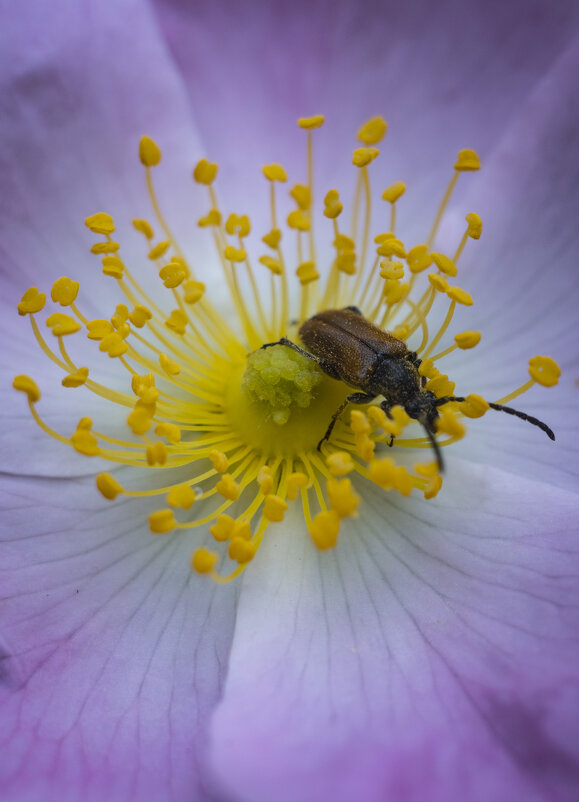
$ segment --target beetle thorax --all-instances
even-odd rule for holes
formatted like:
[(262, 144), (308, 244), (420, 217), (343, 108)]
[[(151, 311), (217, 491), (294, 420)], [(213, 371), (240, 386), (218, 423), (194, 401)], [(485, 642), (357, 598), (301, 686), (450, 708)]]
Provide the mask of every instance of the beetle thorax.
[(420, 392), (420, 376), (416, 367), (412, 362), (404, 358), (382, 356), (377, 359), (373, 366), (365, 387), (369, 393), (373, 393), (384, 396), (391, 405), (398, 405), (404, 406)]

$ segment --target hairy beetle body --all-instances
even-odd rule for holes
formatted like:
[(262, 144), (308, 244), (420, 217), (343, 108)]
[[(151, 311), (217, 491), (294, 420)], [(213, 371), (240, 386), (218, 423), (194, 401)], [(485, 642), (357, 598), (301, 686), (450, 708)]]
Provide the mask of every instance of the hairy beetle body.
[[(333, 416), (318, 449), (328, 439), (339, 416), (348, 404), (368, 404), (381, 395), (384, 400), (379, 405), (390, 418), (391, 407), (401, 405), (412, 420), (417, 420), (424, 428), (436, 455), (439, 469), (443, 469), (442, 456), (435, 437), (439, 407), (452, 401), (463, 402), (464, 397), (450, 397), (438, 398), (431, 392), (424, 389), (425, 379), (418, 373), (421, 362), (416, 352), (409, 350), (404, 342), (367, 320), (355, 306), (339, 310), (332, 309), (319, 312), (304, 322), (299, 329), (299, 337), (308, 351), (285, 338), (261, 347), (266, 348), (279, 344), (287, 346), (316, 362), (322, 371), (332, 378), (343, 382), (358, 391), (349, 395)], [(546, 424), (518, 410), (491, 403), (489, 407), (514, 415), (539, 427), (554, 441), (555, 436)]]

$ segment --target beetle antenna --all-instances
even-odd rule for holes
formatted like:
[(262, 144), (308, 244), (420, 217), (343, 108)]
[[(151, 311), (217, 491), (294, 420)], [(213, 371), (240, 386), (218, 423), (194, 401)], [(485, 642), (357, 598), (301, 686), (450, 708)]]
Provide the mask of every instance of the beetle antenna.
[[(555, 440), (555, 435), (549, 426), (535, 417), (516, 409), (498, 404), (489, 402), (489, 407), (495, 410), (504, 412), (517, 417), (530, 423), (536, 426), (546, 433), (551, 440)], [(435, 406), (437, 407), (450, 402), (461, 402), (465, 401), (465, 397), (445, 397), (435, 400)]]
[(427, 435), (431, 445), (435, 453), (436, 460), (438, 469), (440, 473), (444, 472), (444, 463), (440, 447), (431, 428), (424, 421), (420, 421)]

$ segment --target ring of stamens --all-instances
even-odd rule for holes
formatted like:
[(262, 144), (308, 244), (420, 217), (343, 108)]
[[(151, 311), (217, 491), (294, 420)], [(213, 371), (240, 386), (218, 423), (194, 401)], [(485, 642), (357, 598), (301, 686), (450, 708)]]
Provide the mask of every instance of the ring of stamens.
[[(139, 150), (155, 223), (139, 218), (132, 224), (145, 243), (145, 260), (154, 266), (170, 300), (167, 304), (146, 292), (122, 256), (112, 216), (101, 212), (86, 219), (86, 226), (98, 238), (90, 248), (106, 279), (116, 284), (124, 299), (107, 318), (89, 320), (76, 304), (80, 284), (65, 276), (54, 283), (50, 298), (58, 308), (45, 319), (56, 344), (51, 346), (36, 320), (46, 305), (46, 294), (32, 286), (18, 304), (19, 315), (27, 316), (41, 350), (63, 373), (64, 388), (83, 388), (126, 410), (127, 436), (117, 438), (93, 428), (93, 421), (84, 415), (67, 436), (50, 428), (37, 412), (41, 392), (29, 375), (16, 376), (13, 387), (26, 394), (32, 416), (45, 433), (82, 454), (158, 471), (178, 469), (179, 476), (148, 490), (126, 487), (107, 471), (97, 476), (97, 488), (109, 502), (120, 496), (160, 499), (159, 507), (148, 517), (151, 533), (163, 535), (207, 527), (215, 544), (193, 549), (192, 568), (222, 583), (239, 575), (255, 555), (270, 524), (281, 521), (290, 504), (300, 504), (314, 544), (323, 551), (336, 545), (342, 520), (358, 514), (357, 480), (365, 480), (407, 496), (416, 489), (429, 499), (437, 495), (443, 482), (433, 461), (415, 463), (412, 469), (397, 463), (387, 447), (430, 448), (428, 437), (403, 435), (410, 421), (403, 409), (395, 406), (389, 419), (377, 405), (354, 409), (337, 424), (329, 441), (316, 448), (333, 414), (351, 390), (323, 375), (312, 362), (280, 345), (262, 352), (260, 345), (295, 335), (299, 325), (319, 309), (357, 305), (370, 320), (389, 329), (420, 355), (424, 386), (440, 399), (454, 394), (454, 383), (434, 364), (456, 349), (473, 349), (482, 338), (478, 331), (456, 333), (453, 343), (434, 353), (451, 325), (456, 305), (472, 305), (470, 294), (448, 282), (457, 275), (459, 261), (468, 241), (480, 239), (483, 224), (474, 212), (466, 216), (467, 227), (451, 258), (432, 250), (439, 226), (460, 174), (481, 167), (475, 151), (461, 151), (425, 243), (408, 247), (396, 235), (397, 205), (407, 188), (399, 181), (381, 193), (387, 206), (386, 231), (375, 234), (372, 258), (370, 169), (387, 128), (382, 118), (374, 118), (361, 127), (352, 160), (358, 171), (349, 227), (342, 224), (344, 203), (338, 190), (330, 188), (323, 195), (323, 220), (314, 218), (314, 137), (325, 121), (320, 115), (297, 121), (307, 136), (305, 181), (288, 191), (294, 205), (283, 232), (276, 197), (288, 174), (280, 164), (264, 165), (263, 174), (269, 185), (271, 227), (262, 235), (263, 251), (255, 260), (246, 243), (252, 225), (247, 213), (223, 213), (215, 190), (218, 166), (203, 158), (193, 170), (193, 180), (207, 191), (208, 209), (197, 225), (212, 237), (231, 300), (232, 313), (225, 316), (215, 307), (165, 219), (154, 187), (153, 172), (162, 160), (161, 150), (153, 140), (143, 136)], [(473, 393), (462, 402), (441, 406), (437, 430), (443, 447), (465, 436), (464, 417), (481, 417), (490, 404)], [(126, 379), (111, 388), (92, 375), (99, 372), (78, 363), (68, 348), (83, 332), (104, 358), (116, 360)], [(555, 385), (561, 371), (547, 356), (530, 360), (531, 379), (495, 403), (505, 404), (535, 384)], [(319, 265), (315, 234), (328, 225), (335, 256), (327, 272)], [(446, 300), (448, 309), (441, 325), (431, 333), (427, 317)], [(295, 306), (289, 284), (294, 273), (301, 293)]]

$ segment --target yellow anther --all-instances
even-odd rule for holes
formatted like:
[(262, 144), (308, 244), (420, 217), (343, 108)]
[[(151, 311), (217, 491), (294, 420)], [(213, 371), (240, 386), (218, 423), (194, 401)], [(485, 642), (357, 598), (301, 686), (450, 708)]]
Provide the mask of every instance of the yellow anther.
[(338, 234), (333, 242), (334, 247), (339, 251), (355, 251), (355, 244), (354, 240), (346, 235), (342, 234)]
[(201, 159), (194, 168), (193, 173), (193, 178), (197, 183), (209, 186), (214, 182), (218, 172), (218, 164), (209, 162), (207, 159)]
[(134, 434), (139, 435), (145, 434), (150, 428), (153, 421), (147, 409), (143, 406), (139, 406), (137, 405), (129, 415), (127, 419), (127, 422)]
[(264, 175), (269, 181), (274, 182), (287, 182), (287, 174), (285, 170), (281, 165), (276, 163), (271, 163), (273, 164), (264, 165), (262, 169)]
[(265, 465), (260, 468), (260, 469), (257, 475), (257, 479), (260, 491), (264, 495), (270, 494), (273, 488), (274, 481), (269, 466)]
[(103, 212), (99, 212), (89, 216), (85, 220), (85, 225), (91, 232), (105, 235), (109, 235), (115, 231), (115, 226), (114, 221), (111, 215)]
[(356, 264), (356, 254), (352, 251), (345, 251), (343, 252), (339, 252), (334, 262), (336, 269), (347, 275), (353, 275), (356, 271), (355, 262)]
[(331, 509), (335, 511), (342, 518), (356, 515), (360, 501), (360, 497), (354, 492), (350, 478), (338, 479), (333, 477), (328, 479), (327, 486), (328, 496)]
[(434, 365), (434, 361), (430, 358), (423, 359), (418, 369), (420, 375), (429, 379), (433, 378), (439, 374), (438, 369)]
[(79, 289), (79, 282), (66, 277), (62, 277), (54, 282), (51, 292), (51, 297), (54, 302), (58, 303), (62, 306), (70, 306), (76, 299)]
[(171, 531), (176, 527), (177, 523), (174, 517), (173, 511), (170, 509), (161, 509), (149, 515), (149, 527), (151, 532), (155, 534), (165, 534)]
[(181, 430), (177, 425), (169, 422), (160, 422), (155, 429), (155, 433), (160, 437), (165, 437), (170, 443), (178, 443), (181, 439)]
[(46, 324), (55, 336), (65, 336), (73, 334), (77, 332), (81, 329), (81, 324), (76, 319), (62, 313), (54, 313), (46, 319)]
[(477, 240), (481, 237), (482, 231), (482, 221), (479, 215), (475, 213), (470, 213), (466, 215), (465, 219), (468, 225), (467, 234), (470, 238)]
[(308, 476), (305, 473), (298, 471), (289, 474), (287, 481), (287, 498), (291, 501), (295, 500), (298, 497), (300, 489), (308, 486), (309, 482)]
[(352, 471), (355, 467), (351, 455), (347, 452), (342, 451), (340, 452), (335, 452), (326, 458), (326, 464), (330, 472), (334, 476), (344, 476)]
[(101, 340), (109, 334), (113, 333), (113, 326), (110, 321), (103, 319), (95, 319), (87, 324), (88, 333), (87, 337), (92, 340)]
[(435, 497), (438, 493), (442, 487), (443, 481), (441, 476), (437, 474), (430, 479), (424, 489), (424, 498), (428, 500)]
[(195, 493), (190, 485), (185, 484), (173, 488), (167, 495), (167, 503), (173, 507), (180, 507), (187, 510), (191, 508), (195, 502), (196, 498)]
[(37, 385), (33, 379), (25, 375), (17, 375), (13, 380), (13, 388), (18, 391), (26, 393), (27, 396), (30, 403), (35, 403), (40, 400), (41, 394)]
[(92, 418), (85, 416), (80, 419), (77, 425), (77, 430), (85, 430), (89, 431), (92, 427), (93, 423)]
[(464, 290), (458, 287), (452, 286), (447, 289), (447, 294), (450, 299), (458, 303), (466, 306), (470, 306), (473, 304), (473, 300), (470, 294)]
[(447, 280), (441, 275), (433, 273), (429, 273), (428, 278), (430, 283), (435, 290), (446, 293), (450, 289)]
[(300, 209), (305, 210), (309, 210), (311, 203), (311, 193), (309, 187), (305, 185), (297, 184), (290, 190), (289, 194), (297, 203)]
[(222, 514), (217, 517), (216, 522), (208, 528), (214, 539), (220, 542), (225, 542), (231, 537), (235, 527), (235, 520), (226, 514)]
[(319, 513), (311, 522), (308, 527), (311, 536), (314, 543), (318, 549), (323, 550), (335, 547), (337, 543), (340, 525), (340, 518), (338, 514), (335, 510), (328, 510)]
[(163, 240), (158, 243), (150, 250), (148, 254), (148, 258), (152, 261), (159, 259), (165, 255), (171, 244), (169, 240)]
[(343, 209), (343, 205), (340, 200), (338, 190), (332, 189), (326, 195), (324, 199), (324, 215), (330, 219), (336, 219), (341, 213)]
[(409, 326), (405, 323), (400, 323), (392, 329), (392, 334), (397, 338), (402, 340), (406, 340), (410, 334), (410, 330)]
[(206, 216), (198, 220), (198, 226), (203, 228), (211, 226), (216, 226), (220, 225), (222, 218), (221, 213), (216, 209), (211, 209)]
[(30, 287), (24, 294), (21, 300), (18, 304), (18, 313), (22, 316), (39, 312), (44, 308), (46, 301), (46, 297), (45, 293), (41, 292), (35, 287)]
[(359, 129), (357, 139), (367, 145), (372, 145), (376, 144), (382, 140), (387, 130), (387, 123), (380, 115), (369, 120)]
[(371, 431), (371, 426), (366, 414), (360, 410), (351, 410), (350, 417), (350, 428), (354, 434), (369, 434)]
[(161, 268), (159, 272), (159, 275), (163, 282), (165, 287), (169, 289), (173, 289), (179, 286), (183, 282), (187, 275), (181, 264), (171, 262)]
[(89, 373), (89, 369), (86, 367), (81, 367), (76, 371), (71, 373), (63, 378), (61, 384), (67, 388), (75, 388), (83, 385), (86, 383)]
[(163, 353), (159, 355), (159, 363), (162, 369), (168, 374), (174, 376), (179, 375), (181, 368), (180, 364)]
[(234, 523), (234, 527), (231, 536), (232, 540), (238, 537), (242, 538), (246, 540), (251, 540), (252, 534), (251, 529), (250, 522), (246, 520), (236, 520)]
[(450, 381), (447, 375), (441, 374), (427, 381), (425, 389), (433, 393), (438, 398), (440, 398), (453, 395), (455, 388), (455, 382)]
[(110, 255), (102, 257), (102, 270), (105, 275), (119, 279), (123, 277), (124, 271), (124, 262), (117, 256)]
[(212, 572), (218, 560), (218, 555), (206, 548), (201, 547), (194, 552), (191, 559), (191, 565), (193, 570), (200, 574), (207, 574)]
[(438, 467), (436, 462), (429, 462), (427, 463), (418, 463), (414, 465), (414, 469), (417, 474), (422, 477), (427, 478), (431, 478), (438, 474)]
[(432, 252), (431, 255), (433, 261), (440, 271), (445, 274), (451, 276), (456, 276), (458, 272), (457, 267), (450, 258), (443, 254)]
[(241, 248), (236, 248), (230, 245), (227, 245), (224, 250), (224, 255), (226, 259), (232, 262), (237, 263), (243, 262), (246, 258), (246, 251)]
[(464, 149), (459, 151), (456, 162), (454, 165), (454, 169), (460, 172), (465, 171), (475, 171), (480, 169), (480, 160), (477, 153), (471, 149)]
[(136, 305), (129, 315), (130, 322), (137, 328), (143, 328), (148, 321), (152, 318), (152, 313), (148, 308), (142, 305)]
[(118, 333), (114, 332), (107, 335), (100, 341), (99, 350), (108, 354), (112, 358), (123, 355), (127, 350), (127, 346), (122, 337)]
[(297, 122), (298, 126), (303, 129), (310, 130), (315, 129), (320, 127), (324, 124), (325, 120), (324, 115), (316, 115), (309, 117), (299, 118)]
[(402, 262), (396, 262), (384, 261), (380, 263), (381, 270), (380, 271), (380, 276), (385, 279), (394, 280), (398, 280), (404, 278), (404, 268)]
[(393, 486), (402, 496), (409, 496), (412, 490), (413, 486), (412, 476), (409, 473), (404, 466), (397, 466), (394, 471), (394, 479)]
[(115, 314), (111, 317), (111, 321), (114, 327), (118, 329), (128, 320), (129, 316), (129, 311), (128, 307), (124, 304), (118, 304), (115, 309)]
[(256, 547), (253, 543), (242, 537), (234, 537), (231, 541), (228, 550), (228, 554), (231, 559), (236, 561), (240, 564), (244, 564), (250, 562), (256, 554)]
[(410, 284), (388, 279), (385, 282), (383, 296), (387, 305), (392, 305), (398, 303), (406, 297), (410, 290)]
[(281, 240), (282, 232), (277, 228), (273, 228), (270, 232), (262, 237), (262, 241), (272, 249), (277, 249)]
[(393, 418), (397, 426), (399, 426), (401, 430), (405, 428), (410, 422), (410, 418), (402, 406), (398, 405), (392, 407), (390, 411)]
[(71, 437), (71, 442), (74, 449), (85, 456), (97, 456), (99, 452), (98, 442), (95, 436), (86, 428), (81, 428), (80, 425)]
[(432, 263), (432, 257), (428, 250), (428, 246), (424, 244), (421, 244), (414, 247), (408, 251), (406, 259), (410, 270), (413, 273), (418, 273), (429, 267)]
[(404, 194), (406, 190), (406, 186), (404, 182), (398, 181), (389, 186), (382, 194), (382, 199), (390, 203), (394, 203)]
[(134, 228), (141, 233), (148, 239), (153, 239), (154, 233), (153, 228), (147, 220), (137, 218), (132, 221)]
[(241, 490), (239, 485), (230, 474), (226, 473), (222, 475), (222, 476), (219, 482), (215, 486), (218, 493), (224, 497), (232, 501), (236, 501), (239, 497)]
[(388, 419), (383, 409), (378, 406), (373, 405), (368, 408), (367, 412), (367, 416), (369, 420), (370, 420), (374, 427), (385, 428), (388, 421)]
[(394, 486), (396, 474), (396, 467), (394, 461), (390, 458), (376, 459), (371, 461), (368, 469), (369, 479), (374, 483), (386, 490), (390, 489)]
[(388, 240), (396, 238), (394, 232), (384, 232), (378, 234), (374, 236), (374, 242), (378, 245), (382, 244)]
[(209, 454), (209, 458), (212, 464), (214, 469), (219, 473), (224, 473), (228, 470), (229, 464), (228, 458), (225, 453), (214, 448)]
[(263, 509), (263, 517), (270, 522), (279, 522), (283, 521), (285, 511), (288, 509), (288, 504), (284, 499), (277, 495), (269, 494), (265, 499)]
[(543, 386), (548, 387), (556, 385), (561, 374), (561, 370), (557, 363), (552, 358), (545, 356), (534, 356), (529, 361), (529, 373), (532, 379)]
[(375, 447), (375, 442), (366, 434), (357, 434), (355, 437), (355, 450), (358, 457), (367, 462), (369, 462), (374, 457)]
[(147, 167), (152, 167), (157, 165), (160, 163), (162, 155), (161, 150), (153, 139), (147, 136), (142, 136), (139, 145), (139, 157), (142, 164)]
[(399, 258), (406, 258), (407, 254), (406, 253), (404, 244), (398, 239), (394, 237), (385, 240), (377, 247), (377, 255), (385, 257), (395, 256)]
[(380, 153), (379, 149), (372, 147), (365, 147), (361, 148), (358, 148), (353, 151), (352, 164), (358, 167), (364, 167), (371, 163)]
[(142, 397), (146, 391), (155, 386), (155, 377), (153, 373), (150, 373), (141, 375), (137, 374), (132, 376), (131, 383), (131, 388), (134, 393), (140, 397)]
[(118, 242), (108, 241), (103, 242), (98, 242), (92, 245), (90, 249), (92, 253), (96, 255), (109, 254), (116, 253), (120, 249), (120, 245)]
[(436, 429), (438, 433), (446, 434), (454, 438), (462, 438), (466, 432), (466, 428), (460, 423), (454, 413), (447, 407), (440, 409), (440, 415), (436, 422)]
[(302, 286), (319, 279), (319, 274), (316, 270), (314, 262), (309, 261), (299, 265), (296, 270), (296, 274)]
[(273, 274), (279, 275), (283, 273), (283, 269), (281, 264), (278, 260), (266, 255), (259, 257), (259, 262), (268, 268)]
[(230, 235), (237, 234), (242, 237), (246, 237), (250, 232), (250, 223), (248, 215), (241, 215), (241, 216), (231, 213), (228, 218), (225, 225), (226, 232)]
[(477, 346), (481, 339), (481, 332), (473, 330), (469, 330), (456, 334), (454, 338), (457, 347), (463, 350), (467, 350)]
[(108, 500), (114, 500), (118, 495), (124, 493), (123, 488), (120, 484), (111, 474), (104, 472), (105, 473), (98, 474), (96, 478), (96, 483), (98, 491)]
[(153, 466), (157, 464), (162, 465), (166, 464), (168, 454), (166, 446), (162, 442), (158, 442), (151, 445), (146, 448), (146, 459), (149, 466)]
[(195, 304), (203, 297), (206, 288), (204, 283), (194, 280), (188, 280), (183, 285), (184, 294), (183, 299), (187, 304)]
[(489, 408), (489, 403), (481, 396), (477, 394), (469, 394), (465, 399), (465, 401), (460, 403), (460, 410), (466, 417), (473, 418), (477, 418), (483, 416)]
[(186, 315), (179, 309), (171, 310), (170, 317), (165, 322), (166, 326), (180, 335), (184, 335), (188, 321)]
[(306, 213), (299, 209), (290, 212), (287, 218), (287, 223), (290, 228), (300, 231), (309, 231), (310, 227), (310, 218)]

